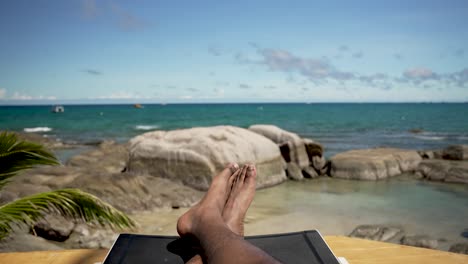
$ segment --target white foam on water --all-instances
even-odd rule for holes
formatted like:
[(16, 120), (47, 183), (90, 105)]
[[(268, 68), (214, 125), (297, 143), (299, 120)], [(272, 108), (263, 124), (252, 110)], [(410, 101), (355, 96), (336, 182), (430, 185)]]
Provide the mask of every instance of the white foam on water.
[(159, 126), (157, 125), (136, 125), (135, 128), (137, 130), (153, 130), (159, 128)]
[(48, 132), (52, 131), (52, 128), (46, 127), (35, 127), (33, 128), (24, 128), (24, 132), (30, 133), (39, 132)]
[(446, 137), (440, 136), (415, 136), (416, 138), (424, 140), (431, 140), (435, 141), (444, 140), (446, 139)]

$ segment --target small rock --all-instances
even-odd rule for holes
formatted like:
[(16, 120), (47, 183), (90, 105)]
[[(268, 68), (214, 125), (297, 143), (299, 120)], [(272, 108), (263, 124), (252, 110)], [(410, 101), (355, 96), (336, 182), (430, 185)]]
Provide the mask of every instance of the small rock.
[(449, 248), (449, 252), (452, 252), (462, 254), (467, 254), (468, 256), (468, 243), (458, 243), (453, 245)]
[(307, 168), (303, 168), (302, 173), (305, 179), (306, 178), (317, 178), (319, 176), (317, 172), (314, 168), (310, 167), (305, 167)]
[(65, 241), (70, 235), (74, 227), (74, 223), (70, 220), (58, 215), (48, 215), (43, 219), (42, 219), (35, 224), (33, 228), (35, 233), (40, 237), (50, 240), (61, 242)]
[(68, 248), (110, 248), (115, 240), (117, 238), (118, 234), (111, 230), (105, 229), (97, 229), (89, 227), (88, 228), (87, 234), (81, 234), (77, 232), (73, 232), (68, 240), (63, 243)]
[[(317, 172), (322, 172), (322, 170), (326, 165), (326, 161), (324, 157), (322, 156), (313, 156), (312, 159), (312, 164), (313, 168), (315, 168)], [(319, 174), (322, 175), (322, 174), (323, 173)]]
[(289, 178), (293, 180), (302, 180), (304, 177), (301, 170), (297, 164), (292, 162), (291, 162), (287, 164), (287, 166), (286, 173), (288, 177)]
[(310, 139), (303, 139), (304, 144), (306, 149), (307, 154), (309, 158), (309, 161), (312, 161), (312, 158), (316, 156), (318, 156), (322, 157), (323, 155), (324, 150), (322, 145)]
[(468, 160), (468, 145), (455, 145), (447, 147), (443, 151), (443, 159), (454, 160)]
[(403, 230), (400, 228), (395, 226), (377, 225), (362, 225), (355, 228), (349, 236), (354, 237), (373, 240), (379, 241), (383, 241), (387, 242), (392, 240), (394, 241), (403, 234)]
[(468, 161), (443, 160), (435, 159), (433, 160), (424, 160), (417, 166), (417, 171), (421, 173), (426, 179), (434, 181), (442, 181), (446, 182), (463, 183), (468, 184)]
[(414, 178), (417, 179), (423, 179), (424, 177), (424, 175), (419, 171), (418, 171), (414, 173)]
[(423, 159), (434, 159), (435, 157), (435, 152), (430, 150), (420, 150), (422, 151), (418, 151), (418, 153), (421, 157)]
[(425, 235), (412, 235), (410, 236), (404, 236), (401, 240), (401, 244), (410, 246), (426, 248), (432, 249), (436, 249), (438, 246), (438, 240)]
[(414, 129), (410, 129), (409, 132), (415, 134), (419, 134), (423, 132), (424, 132), (424, 130), (419, 128), (412, 128)]

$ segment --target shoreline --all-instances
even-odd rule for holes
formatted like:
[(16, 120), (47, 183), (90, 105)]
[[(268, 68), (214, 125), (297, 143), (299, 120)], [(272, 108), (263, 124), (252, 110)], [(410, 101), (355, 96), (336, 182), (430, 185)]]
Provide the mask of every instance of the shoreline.
[[(300, 183), (291, 181), (272, 187), (256, 191), (256, 196), (246, 216), (245, 229), (245, 236), (278, 233), (283, 233), (315, 229), (319, 230), (324, 235), (335, 235), (348, 236), (358, 225), (385, 225), (401, 227), (407, 235), (426, 235), (435, 239), (439, 240), (438, 250), (448, 250), (451, 244), (466, 242), (465, 238), (460, 235), (466, 227), (463, 221), (468, 215), (468, 211), (463, 215), (446, 217), (460, 220), (459, 225), (454, 225), (454, 221), (444, 223), (439, 216), (423, 222), (417, 211), (412, 215), (404, 209), (392, 208), (385, 210), (379, 209), (375, 204), (368, 206), (368, 210), (358, 209), (359, 205), (348, 205), (347, 209), (335, 206), (340, 203), (344, 204), (353, 200), (353, 185), (359, 185), (359, 181), (335, 179), (319, 178)], [(152, 211), (136, 212), (131, 215), (143, 225), (137, 232), (141, 233), (159, 235), (177, 235), (175, 224), (179, 216), (186, 212), (188, 208), (173, 209), (169, 208), (164, 208)], [(395, 183), (410, 184), (417, 184), (415, 180), (397, 178), (389, 180), (390, 184)], [(438, 183), (429, 183), (424, 187), (429, 189), (440, 187)], [(460, 189), (452, 193), (445, 192), (448, 196), (460, 194), (462, 188), (457, 188), (454, 184), (455, 189)], [(318, 199), (318, 202), (305, 204), (304, 199)], [(320, 188), (330, 188), (320, 194)], [(296, 195), (291, 195), (291, 190), (297, 190)], [(423, 215), (431, 214), (430, 210)], [(379, 185), (387, 184), (382, 181)], [(289, 196), (289, 200), (284, 199)], [(304, 209), (308, 205), (308, 210)], [(388, 196), (388, 192), (384, 197)]]
[[(467, 241), (461, 234), (467, 227), (462, 225), (468, 217), (468, 206), (464, 201), (468, 199), (468, 184), (430, 182), (415, 174), (408, 173), (398, 176), (388, 174), (386, 179), (375, 178), (371, 181), (365, 178), (351, 179), (330, 178), (330, 163), (323, 158), (319, 162), (319, 167), (310, 167), (319, 173), (309, 179), (291, 177), (283, 183), (263, 189), (259, 189), (246, 218), (245, 229), (246, 235), (255, 235), (292, 232), (317, 228), (323, 235), (338, 235), (349, 236), (356, 227), (363, 225), (401, 226), (405, 235), (426, 235), (440, 242), (437, 249), (448, 250), (451, 244)], [(12, 191), (22, 191), (22, 180), (31, 189), (33, 184), (53, 189), (59, 187), (56, 183), (60, 176), (69, 183), (76, 182), (78, 187), (91, 192), (125, 211), (141, 224), (138, 233), (166, 235), (176, 235), (175, 224), (177, 220), (197, 199), (201, 193), (189, 186), (177, 181), (131, 172), (125, 177), (116, 176), (128, 169), (129, 142), (124, 144), (106, 141), (96, 145), (59, 145), (52, 150), (61, 158), (63, 166), (46, 168), (30, 172), (28, 176), (42, 175), (30, 182), (26, 176), (16, 184)], [(281, 130), (293, 139), (296, 145), (288, 145), (288, 152), (299, 151), (299, 146), (307, 146), (303, 156), (311, 166), (316, 166), (309, 154), (323, 151), (320, 143), (298, 137), (295, 133)], [(159, 186), (172, 191), (153, 190), (148, 194), (145, 186)], [(420, 153), (412, 151), (421, 160), (420, 155), (435, 155), (436, 151)], [(99, 238), (107, 243), (112, 242), (106, 234)], [(45, 143), (55, 146), (53, 138), (47, 138)], [(127, 192), (121, 194), (115, 192), (124, 186)], [(87, 176), (95, 174), (101, 176), (94, 179)], [(281, 148), (281, 144), (277, 143), (273, 148)], [(119, 182), (108, 182), (117, 178)], [(120, 200), (127, 196), (132, 199)]]

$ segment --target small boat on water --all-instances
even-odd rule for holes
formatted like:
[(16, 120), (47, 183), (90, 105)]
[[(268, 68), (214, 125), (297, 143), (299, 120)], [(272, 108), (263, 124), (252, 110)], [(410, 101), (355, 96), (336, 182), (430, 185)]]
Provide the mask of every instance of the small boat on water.
[(140, 104), (134, 104), (134, 108), (142, 108), (144, 107)]
[(57, 105), (53, 107), (51, 111), (51, 112), (56, 113), (63, 113), (64, 111), (64, 107), (60, 105)]

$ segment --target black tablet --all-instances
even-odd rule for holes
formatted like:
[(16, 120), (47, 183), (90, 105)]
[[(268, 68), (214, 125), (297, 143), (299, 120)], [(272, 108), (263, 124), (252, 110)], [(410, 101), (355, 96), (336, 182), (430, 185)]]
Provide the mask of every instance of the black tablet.
[[(173, 236), (139, 235), (140, 234), (120, 234), (105, 259), (104, 264), (165, 263), (183, 263), (199, 252), (196, 246), (192, 242)], [(265, 251), (276, 259), (283, 263), (308, 264), (340, 264), (318, 231), (317, 230), (308, 231), (269, 235), (251, 236), (244, 238), (249, 242)]]

